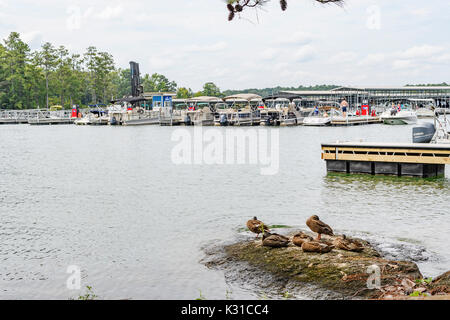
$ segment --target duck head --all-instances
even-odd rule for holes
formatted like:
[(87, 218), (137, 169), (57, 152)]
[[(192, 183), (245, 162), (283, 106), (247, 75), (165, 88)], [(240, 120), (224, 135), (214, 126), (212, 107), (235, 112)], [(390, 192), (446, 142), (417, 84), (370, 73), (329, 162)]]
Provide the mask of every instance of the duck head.
[(317, 215), (313, 215), (311, 218), (311, 219), (316, 220), (320, 220), (318, 216)]

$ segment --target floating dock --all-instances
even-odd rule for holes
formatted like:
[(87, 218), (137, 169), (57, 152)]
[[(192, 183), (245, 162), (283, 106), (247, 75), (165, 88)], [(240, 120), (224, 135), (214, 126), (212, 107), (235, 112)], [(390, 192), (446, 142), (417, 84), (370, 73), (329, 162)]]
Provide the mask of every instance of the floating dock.
[(355, 173), (377, 175), (411, 176), (416, 177), (436, 177), (445, 175), (445, 165), (450, 163), (450, 144), (427, 144), (387, 143), (351, 142), (322, 144), (322, 159), (327, 161), (327, 172)]
[(75, 119), (76, 118), (37, 118), (35, 119), (29, 119), (28, 122), (31, 125), (56, 125), (69, 124), (73, 124)]
[(367, 116), (369, 117), (361, 116), (351, 116), (344, 118), (345, 117), (332, 118), (331, 123), (332, 126), (349, 126), (358, 125), (377, 124), (382, 123), (382, 122), (381, 118), (377, 116), (378, 117)]

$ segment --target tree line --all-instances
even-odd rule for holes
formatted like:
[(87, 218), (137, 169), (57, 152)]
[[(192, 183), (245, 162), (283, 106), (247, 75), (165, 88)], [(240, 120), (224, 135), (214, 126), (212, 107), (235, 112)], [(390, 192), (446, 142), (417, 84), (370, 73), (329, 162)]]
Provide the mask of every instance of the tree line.
[[(0, 109), (23, 109), (46, 108), (57, 104), (65, 108), (71, 108), (74, 104), (84, 106), (99, 104), (109, 104), (111, 100), (131, 95), (130, 69), (116, 68), (113, 56), (92, 46), (87, 48), (83, 54), (73, 53), (63, 46), (55, 46), (48, 42), (44, 43), (38, 50), (32, 51), (29, 46), (20, 37), (19, 33), (13, 32), (0, 45)], [(212, 82), (205, 83), (201, 91), (193, 92), (190, 88), (178, 87), (176, 82), (170, 80), (162, 74), (155, 73), (141, 75), (141, 82), (145, 92), (177, 92), (177, 98), (189, 98), (199, 96), (215, 96), (220, 97), (240, 93), (254, 93), (263, 96), (268, 96), (283, 90), (328, 90), (337, 86), (323, 85), (309, 87), (278, 87), (261, 89), (227, 90), (222, 92), (218, 86)]]

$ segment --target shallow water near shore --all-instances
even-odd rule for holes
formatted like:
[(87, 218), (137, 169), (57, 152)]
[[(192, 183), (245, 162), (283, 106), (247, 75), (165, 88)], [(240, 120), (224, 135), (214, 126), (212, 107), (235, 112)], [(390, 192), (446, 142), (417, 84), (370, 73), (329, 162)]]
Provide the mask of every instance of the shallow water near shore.
[[(304, 127), (282, 128), (262, 128), (266, 130), (279, 130), (280, 143), (279, 150), (280, 165), (278, 175), (266, 176), (260, 174), (260, 167), (253, 165), (175, 165), (171, 159), (171, 152), (176, 143), (170, 140), (174, 127), (99, 127), (6, 125), (0, 128), (0, 298), (65, 299), (76, 297), (86, 290), (69, 290), (66, 285), (68, 267), (73, 265), (81, 267), (82, 286), (90, 285), (101, 299), (196, 299), (201, 294), (208, 299), (257, 299), (279, 296), (260, 290), (254, 278), (246, 285), (221, 271), (207, 268), (202, 262), (210, 248), (253, 237), (241, 229), (248, 219), (255, 216), (269, 224), (285, 225), (304, 230), (306, 219), (314, 213), (334, 228), (336, 232), (367, 239), (388, 258), (414, 260), (425, 276), (436, 276), (450, 269), (450, 248), (447, 243), (450, 227), (450, 169), (446, 167), (446, 178), (426, 179), (328, 174), (320, 157), (320, 142), (360, 140), (391, 142), (410, 142), (412, 126), (390, 126), (378, 125), (322, 128)], [(317, 298), (315, 291), (307, 289), (299, 298)]]

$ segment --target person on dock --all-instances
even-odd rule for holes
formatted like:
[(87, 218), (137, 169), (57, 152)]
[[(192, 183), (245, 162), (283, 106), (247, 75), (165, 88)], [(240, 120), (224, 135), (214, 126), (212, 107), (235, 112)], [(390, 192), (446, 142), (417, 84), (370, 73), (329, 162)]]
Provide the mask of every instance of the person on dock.
[(347, 103), (346, 99), (343, 99), (341, 102), (340, 106), (344, 117), (347, 117), (347, 109), (349, 106), (348, 101)]

